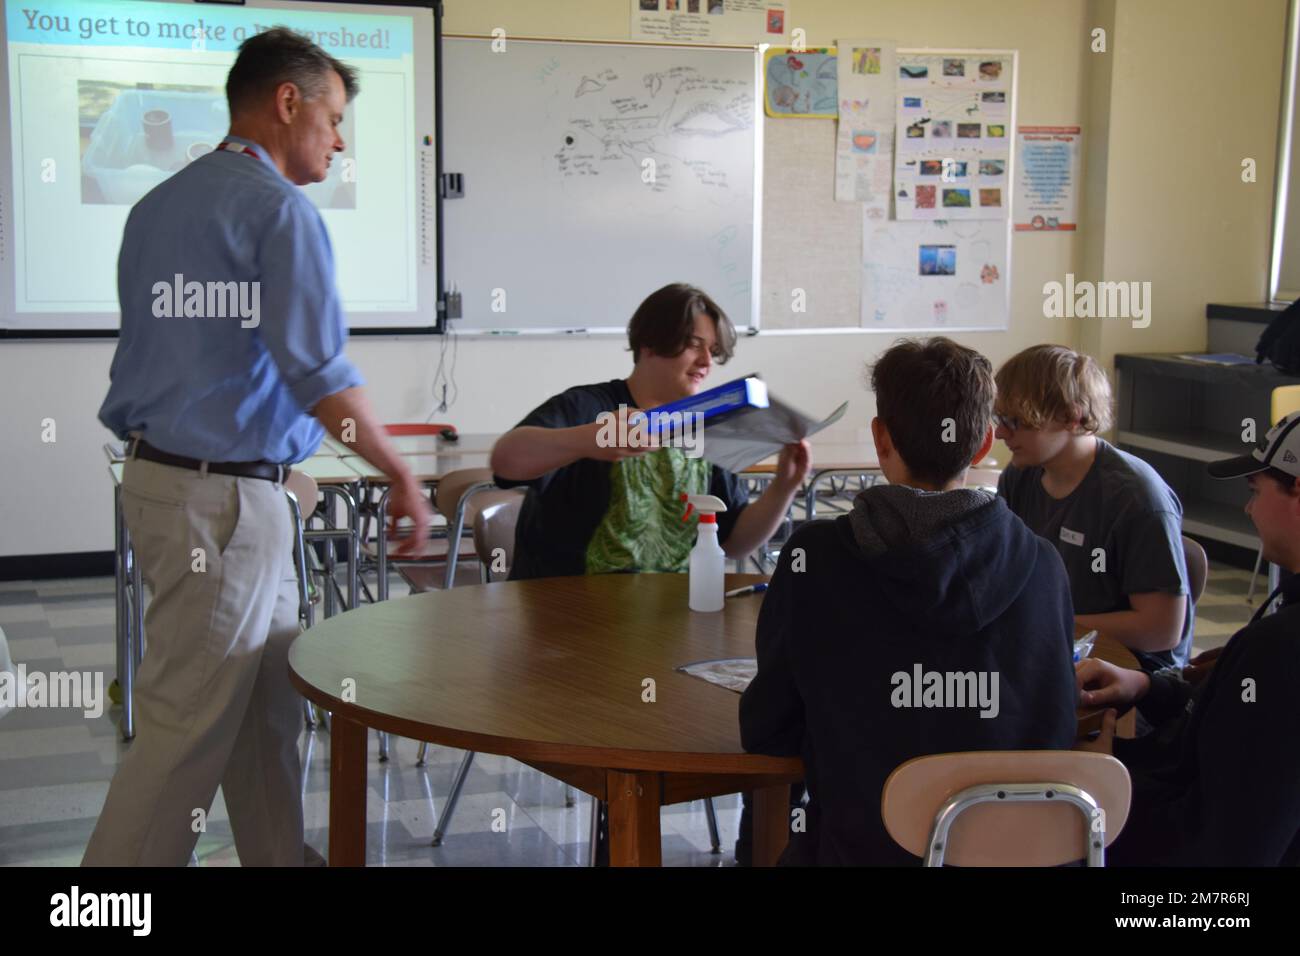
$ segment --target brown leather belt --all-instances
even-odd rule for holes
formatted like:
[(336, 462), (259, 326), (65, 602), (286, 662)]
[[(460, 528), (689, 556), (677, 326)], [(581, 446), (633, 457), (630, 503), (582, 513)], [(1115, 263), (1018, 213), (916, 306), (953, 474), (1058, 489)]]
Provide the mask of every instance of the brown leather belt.
[(134, 439), (129, 445), (127, 451), (128, 458), (133, 457), (171, 466), (210, 473), (267, 480), (282, 484), (290, 471), (290, 466), (266, 462), (207, 462), (182, 456), (174, 455), (156, 448), (141, 439)]

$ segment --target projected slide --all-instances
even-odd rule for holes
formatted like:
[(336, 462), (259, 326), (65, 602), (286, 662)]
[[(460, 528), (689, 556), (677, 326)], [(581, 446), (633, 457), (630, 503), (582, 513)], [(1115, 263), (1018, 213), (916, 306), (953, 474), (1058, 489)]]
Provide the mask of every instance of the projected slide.
[(232, 7), (138, 0), (2, 0), (6, 91), (0, 103), (0, 274), (0, 326), (12, 329), (92, 330), (117, 328), (116, 259), (129, 208), (165, 179), (215, 148), (230, 127), (224, 85), (240, 41), (277, 24), (309, 34), (325, 50), (358, 70), (361, 92), (348, 108), (340, 131), (347, 149), (332, 162), (327, 180), (302, 187), (321, 212), (333, 244), (338, 283), (352, 328), (433, 326), (437, 291), (434, 208), (433, 23), (429, 9), (269, 2)]

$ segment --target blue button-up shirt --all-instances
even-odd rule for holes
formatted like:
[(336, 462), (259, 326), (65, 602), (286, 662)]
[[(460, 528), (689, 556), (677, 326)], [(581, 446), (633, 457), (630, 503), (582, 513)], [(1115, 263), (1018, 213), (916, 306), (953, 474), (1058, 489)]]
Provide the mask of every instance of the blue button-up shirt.
[(273, 166), (265, 149), (251, 141), (229, 137), (256, 150), (259, 158), (233, 151), (209, 152), (149, 192), (129, 213), (117, 267), (122, 330), (110, 371), (111, 386), (98, 417), (121, 439), (136, 431), (152, 446), (171, 453), (214, 462), (298, 462), (317, 450), (325, 429), (307, 413), (323, 398), (363, 382), (359, 372), (343, 355), (346, 327), (335, 281), (332, 250), (323, 221), (311, 201)]

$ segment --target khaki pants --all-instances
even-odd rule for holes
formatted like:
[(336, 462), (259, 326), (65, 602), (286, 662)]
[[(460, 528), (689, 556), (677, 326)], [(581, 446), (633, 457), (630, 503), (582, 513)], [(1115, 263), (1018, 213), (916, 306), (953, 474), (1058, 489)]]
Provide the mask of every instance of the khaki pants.
[(266, 480), (209, 474), (138, 460), (126, 462), (121, 499), (135, 554), (152, 596), (145, 618), (147, 646), (135, 685), (137, 734), (117, 771), (83, 860), (83, 865), (184, 866), (188, 861), (220, 784), (223, 790), (238, 854), (242, 865), (302, 866), (304, 854), (300, 764), (297, 743), (302, 726), (301, 700), (288, 680), (287, 649), (298, 632), (298, 598), (292, 552), (292, 522), (283, 486)]

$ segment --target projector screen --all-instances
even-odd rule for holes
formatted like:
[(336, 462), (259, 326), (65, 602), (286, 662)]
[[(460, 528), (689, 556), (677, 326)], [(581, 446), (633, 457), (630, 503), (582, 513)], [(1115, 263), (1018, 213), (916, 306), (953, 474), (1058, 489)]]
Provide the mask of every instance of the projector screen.
[(438, 324), (437, 156), (434, 11), (426, 7), (250, 0), (245, 6), (153, 0), (0, 0), (0, 74), (6, 79), (0, 98), (0, 335), (114, 334), (120, 323), (115, 266), (128, 210), (149, 190), (221, 141), (229, 126), (224, 81), (242, 40), (277, 24), (309, 34), (325, 51), (358, 70), (361, 91), (348, 108), (341, 128), (347, 149), (333, 160), (327, 180), (302, 187), (321, 212), (333, 246), (337, 282), (352, 330), (429, 331)]

